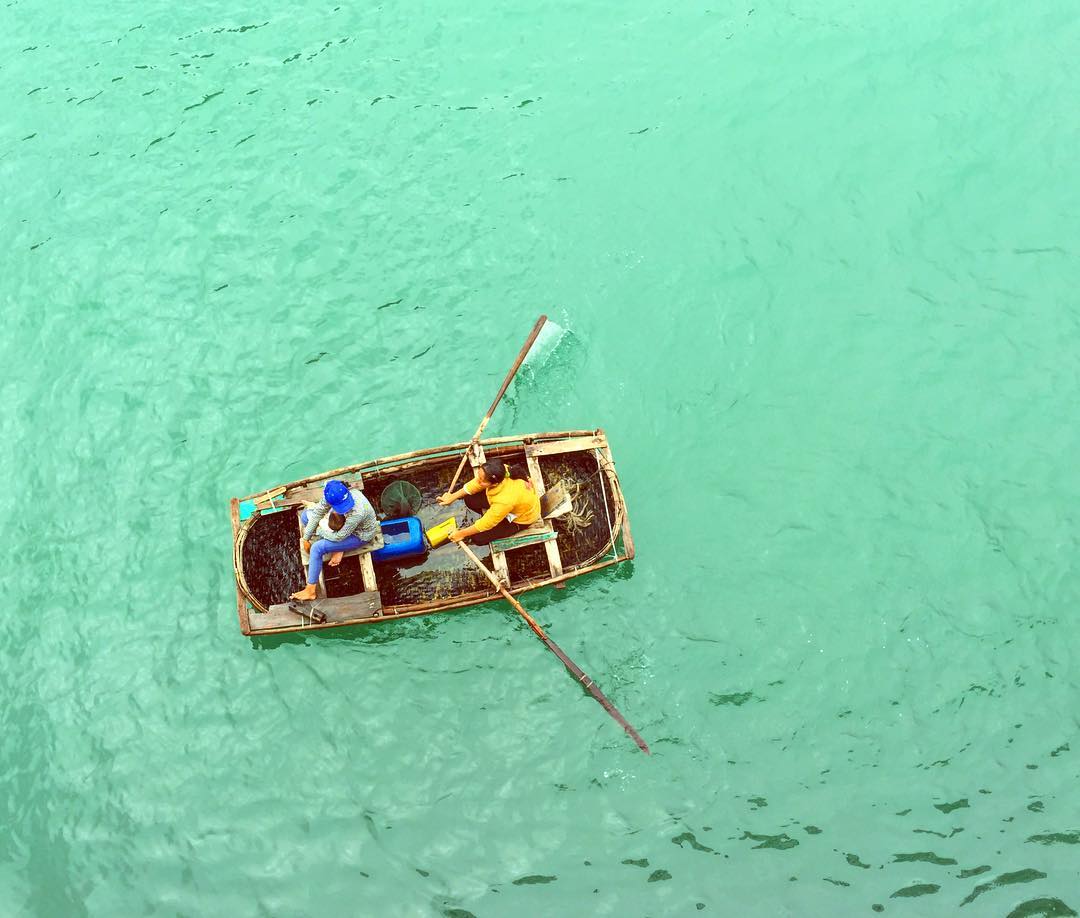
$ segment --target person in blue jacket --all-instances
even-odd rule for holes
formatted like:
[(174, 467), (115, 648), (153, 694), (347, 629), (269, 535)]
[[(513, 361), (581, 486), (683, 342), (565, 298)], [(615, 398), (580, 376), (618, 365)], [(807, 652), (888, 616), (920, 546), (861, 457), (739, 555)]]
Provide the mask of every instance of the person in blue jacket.
[(341, 480), (331, 480), (324, 485), (323, 498), (313, 509), (303, 511), (300, 518), (304, 526), (300, 547), (310, 555), (307, 574), (307, 585), (301, 590), (292, 594), (290, 598), (303, 601), (316, 599), (316, 588), (326, 555), (331, 565), (338, 563), (343, 552), (357, 548), (375, 539), (379, 526), (375, 510), (359, 488), (350, 488)]

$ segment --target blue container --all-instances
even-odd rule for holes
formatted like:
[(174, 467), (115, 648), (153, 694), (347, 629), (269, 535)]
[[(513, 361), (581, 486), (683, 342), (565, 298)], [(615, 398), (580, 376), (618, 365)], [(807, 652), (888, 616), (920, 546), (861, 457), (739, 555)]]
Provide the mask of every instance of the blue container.
[(380, 524), (385, 546), (372, 552), (371, 556), (374, 561), (386, 561), (407, 558), (423, 554), (426, 550), (421, 522), (418, 518), (412, 516), (384, 521)]

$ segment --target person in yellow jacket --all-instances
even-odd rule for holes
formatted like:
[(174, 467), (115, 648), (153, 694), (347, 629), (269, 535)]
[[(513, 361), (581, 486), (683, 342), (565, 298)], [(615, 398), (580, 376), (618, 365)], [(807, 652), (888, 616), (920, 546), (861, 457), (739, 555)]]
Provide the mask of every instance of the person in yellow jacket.
[(474, 524), (451, 533), (448, 538), (455, 543), (468, 537), (473, 544), (485, 545), (494, 540), (510, 536), (540, 519), (541, 513), (539, 498), (530, 482), (508, 477), (505, 465), (499, 459), (491, 459), (478, 469), (475, 478), (453, 493), (448, 492), (436, 499), (440, 505), (446, 506), (463, 497), (467, 507), (482, 515)]

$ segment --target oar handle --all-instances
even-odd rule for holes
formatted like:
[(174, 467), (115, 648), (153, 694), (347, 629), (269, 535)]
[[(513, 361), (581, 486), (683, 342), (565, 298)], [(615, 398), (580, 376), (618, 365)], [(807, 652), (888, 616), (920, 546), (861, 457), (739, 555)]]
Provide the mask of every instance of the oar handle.
[[(542, 314), (538, 319), (503, 382), (496, 396), (477, 429), (472, 439), (472, 444), (478, 441), (510, 384), (513, 378), (523, 362), (547, 319), (546, 315)], [(460, 475), (468, 456), (467, 450), (458, 467), (447, 491), (452, 492)]]
[(477, 568), (481, 570), (494, 587), (525, 619), (534, 632), (543, 639), (547, 641), (547, 636), (543, 630), (538, 624), (512, 595), (506, 590), (504, 586), (463, 540), (455, 543), (470, 559)]
[(483, 424), (470, 443), (466, 449), (461, 459), (450, 484), (446, 493), (452, 493), (463, 468), (469, 457), (470, 451), (479, 439), (479, 435), (482, 430)]

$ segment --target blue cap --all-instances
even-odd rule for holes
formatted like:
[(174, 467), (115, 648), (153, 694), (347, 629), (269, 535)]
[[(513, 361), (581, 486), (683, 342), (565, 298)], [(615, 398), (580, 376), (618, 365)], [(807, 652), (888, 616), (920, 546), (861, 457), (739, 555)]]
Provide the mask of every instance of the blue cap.
[(354, 508), (355, 502), (347, 486), (339, 480), (330, 480), (324, 487), (324, 498), (330, 506), (332, 510), (342, 515), (346, 514)]

